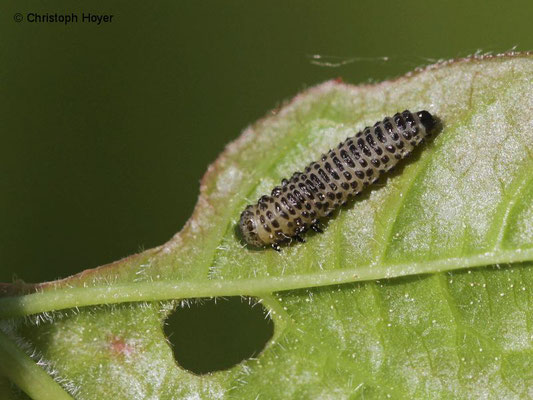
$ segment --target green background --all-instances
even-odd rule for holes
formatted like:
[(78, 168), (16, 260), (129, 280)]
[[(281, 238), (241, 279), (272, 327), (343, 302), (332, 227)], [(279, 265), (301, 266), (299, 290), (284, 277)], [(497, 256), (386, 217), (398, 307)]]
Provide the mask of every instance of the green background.
[[(55, 279), (112, 261), (143, 249), (162, 244), (183, 226), (195, 204), (201, 178), (208, 165), (242, 129), (306, 87), (338, 76), (351, 83), (372, 82), (394, 77), (438, 59), (460, 57), (481, 51), (527, 50), (533, 48), (531, 25), (533, 2), (502, 1), (348, 1), (340, 2), (278, 1), (260, 2), (238, 1), (83, 2), (70, 0), (49, 2), (33, 1), (3, 1), (0, 7), (0, 281), (10, 281), (15, 277), (31, 282)], [(113, 13), (113, 23), (101, 25), (14, 22), (14, 13), (78, 12)], [(313, 54), (335, 56), (334, 61), (351, 61), (337, 68), (313, 65)]]

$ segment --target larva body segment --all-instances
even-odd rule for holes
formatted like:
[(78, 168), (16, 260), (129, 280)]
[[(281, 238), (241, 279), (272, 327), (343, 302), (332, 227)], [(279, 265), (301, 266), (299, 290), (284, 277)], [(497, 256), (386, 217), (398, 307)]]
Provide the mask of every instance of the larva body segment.
[(420, 111), (413, 114), (406, 110), (365, 129), (350, 137), (316, 161), (309, 164), (303, 172), (296, 172), (289, 180), (284, 179), (281, 186), (276, 186), (270, 195), (263, 195), (255, 205), (248, 205), (242, 213), (240, 218), (239, 227), (245, 241), (252, 246), (263, 247), (269, 245), (279, 251), (279, 243), (293, 238), (303, 242), (300, 234), (311, 228), (320, 231), (317, 224), (320, 218), (328, 216), (335, 209), (376, 181), (381, 174), (389, 170), (408, 154), (430, 134), (437, 122), (428, 111)]

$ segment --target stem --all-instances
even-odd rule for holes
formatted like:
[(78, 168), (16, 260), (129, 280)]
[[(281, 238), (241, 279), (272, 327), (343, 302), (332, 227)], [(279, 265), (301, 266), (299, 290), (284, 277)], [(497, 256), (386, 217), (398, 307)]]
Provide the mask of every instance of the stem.
[(72, 400), (72, 397), (44, 370), (39, 366), (24, 352), (0, 329), (0, 372), (15, 384), (29, 396), (33, 399), (38, 400)]
[(429, 273), (499, 264), (533, 261), (533, 248), (522, 250), (501, 250), (473, 256), (404, 264), (390, 265), (384, 270), (373, 265), (363, 266), (351, 269), (333, 270), (311, 274), (235, 280), (219, 280), (185, 281), (180, 282), (166, 281), (123, 283), (97, 287), (79, 287), (56, 289), (15, 297), (0, 298), (0, 318), (23, 316), (43, 312), (83, 306), (140, 301), (153, 301), (186, 298), (245, 295), (250, 296), (260, 296), (266, 293), (378, 279), (385, 279), (409, 275)]

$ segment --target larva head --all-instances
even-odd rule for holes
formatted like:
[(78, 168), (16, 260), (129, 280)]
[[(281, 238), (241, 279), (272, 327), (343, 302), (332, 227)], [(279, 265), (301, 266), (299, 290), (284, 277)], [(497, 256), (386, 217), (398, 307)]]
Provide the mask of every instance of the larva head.
[(249, 205), (245, 209), (241, 214), (239, 224), (239, 228), (244, 239), (247, 243), (253, 246), (259, 247), (263, 247), (265, 245), (260, 238), (257, 231), (257, 224), (253, 210), (258, 206)]
[(430, 135), (432, 131), (436, 124), (436, 120), (435, 119), (428, 111), (424, 110), (423, 110), (416, 113), (418, 118), (420, 122), (424, 127), (426, 132), (426, 135)]

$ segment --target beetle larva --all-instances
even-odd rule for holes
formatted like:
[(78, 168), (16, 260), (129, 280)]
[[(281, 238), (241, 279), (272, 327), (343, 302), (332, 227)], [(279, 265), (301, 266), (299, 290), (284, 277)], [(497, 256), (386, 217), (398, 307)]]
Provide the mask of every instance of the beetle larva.
[(328, 216), (335, 209), (376, 181), (381, 173), (388, 171), (402, 159), (407, 157), (417, 145), (430, 135), (436, 124), (435, 118), (427, 111), (423, 110), (413, 114), (407, 110), (378, 122), (372, 127), (368, 127), (349, 138), (322, 156), (320, 160), (309, 164), (303, 172), (295, 172), (289, 180), (284, 179), (281, 186), (274, 187), (270, 196), (266, 195), (262, 196), (255, 205), (248, 205), (240, 216), (239, 227), (244, 239), (248, 244), (259, 247), (270, 245), (276, 250), (280, 250), (279, 243), (293, 239), (304, 241), (300, 234), (306, 231), (310, 228), (317, 232), (322, 232), (318, 226), (319, 218)]

